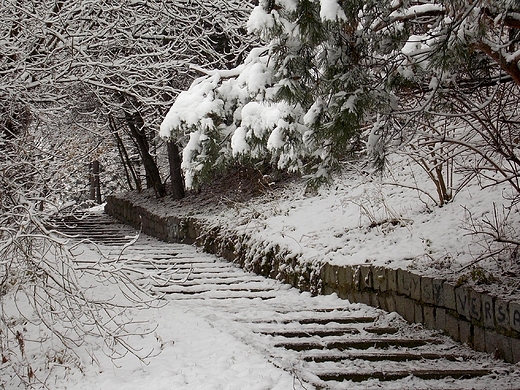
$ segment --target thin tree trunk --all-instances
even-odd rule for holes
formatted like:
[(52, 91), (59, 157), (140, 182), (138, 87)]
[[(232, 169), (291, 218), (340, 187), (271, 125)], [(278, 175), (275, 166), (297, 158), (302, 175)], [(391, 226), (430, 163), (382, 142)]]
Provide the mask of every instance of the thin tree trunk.
[(118, 149), (121, 162), (125, 171), (125, 174), (130, 191), (133, 190), (132, 179), (135, 184), (137, 191), (140, 192), (142, 191), (142, 187), (140, 179), (136, 172), (134, 167), (129, 157), (128, 153), (124, 144), (121, 138), (118, 133), (114, 120), (112, 116), (110, 116), (110, 123), (112, 135), (114, 136)]
[(166, 191), (161, 179), (159, 170), (153, 158), (149, 152), (149, 148), (144, 131), (142, 131), (142, 127), (138, 128), (137, 123), (142, 124), (143, 121), (138, 112), (133, 115), (126, 111), (125, 112), (125, 118), (131, 134), (138, 146), (146, 173), (147, 177), (147, 184), (150, 188), (154, 188), (157, 196), (162, 197), (166, 196)]
[(167, 144), (168, 157), (170, 170), (170, 174), (172, 187), (172, 197), (175, 199), (181, 199), (185, 197), (185, 193), (184, 184), (183, 178), (181, 170), (181, 160), (178, 145), (173, 141), (168, 141)]

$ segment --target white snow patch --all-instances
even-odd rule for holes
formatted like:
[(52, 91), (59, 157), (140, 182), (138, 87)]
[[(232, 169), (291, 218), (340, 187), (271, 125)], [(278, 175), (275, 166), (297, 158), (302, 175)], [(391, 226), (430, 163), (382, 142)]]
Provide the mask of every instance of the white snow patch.
[(320, 0), (320, 17), (322, 21), (333, 21), (342, 20), (346, 22), (347, 18), (344, 11), (338, 3), (337, 0)]

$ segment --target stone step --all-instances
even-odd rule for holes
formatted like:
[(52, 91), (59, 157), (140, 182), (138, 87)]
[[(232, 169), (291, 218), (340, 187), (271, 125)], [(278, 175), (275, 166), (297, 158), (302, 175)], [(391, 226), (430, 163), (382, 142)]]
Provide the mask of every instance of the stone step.
[[(208, 322), (223, 317), (223, 331), (235, 324), (238, 328), (237, 333), (269, 355), (276, 364), (289, 370), (307, 386), (319, 389), (374, 388), (409, 389), (414, 377), (429, 383), (424, 388), (445, 388), (448, 382), (450, 389), (485, 388), (491, 379), (477, 379), (491, 374), (495, 364), (482, 364), (481, 357), (461, 346), (445, 346), (446, 340), (435, 333), (415, 328), (402, 322), (391, 322), (384, 319), (396, 317), (377, 309), (327, 300), (329, 298), (297, 294), (299, 304), (294, 303), (294, 290), (278, 282), (245, 272), (236, 266), (200, 252), (193, 247), (163, 243), (142, 234), (134, 244), (122, 250), (122, 245), (128, 244), (137, 233), (104, 215), (92, 216), (80, 220), (70, 219), (63, 223), (63, 230), (104, 245), (100, 251), (107, 251), (107, 262), (121, 265), (136, 283), (141, 283), (161, 297), (190, 308), (203, 308), (200, 313), (206, 313)], [(505, 379), (510, 374), (496, 375), (497, 387), (512, 389), (513, 380)], [(99, 261), (94, 259), (77, 264), (86, 267)], [(286, 292), (290, 299), (284, 299)]]
[(304, 338), (300, 338), (299, 340), (286, 340), (275, 344), (275, 347), (288, 349), (298, 351), (321, 350), (325, 349), (332, 350), (362, 349), (377, 348), (388, 348), (392, 347), (413, 348), (424, 346), (430, 344), (439, 344), (441, 341), (437, 339), (426, 339), (386, 338), (380, 338), (356, 339), (356, 338), (337, 340), (323, 340), (317, 341)]
[(406, 378), (411, 376), (426, 380), (437, 380), (446, 378), (459, 379), (470, 379), (487, 375), (492, 372), (487, 369), (427, 369), (425, 370), (382, 371), (372, 370), (363, 372), (363, 371), (350, 372), (346, 370), (344, 371), (327, 371), (315, 373), (321, 380), (331, 382), (329, 381), (341, 382), (345, 381), (362, 382), (376, 379), (380, 381), (394, 381)]
[(228, 292), (222, 295), (206, 293), (191, 294), (177, 293), (165, 293), (169, 300), (201, 300), (205, 301), (216, 300), (231, 300), (229, 301), (246, 299), (247, 300), (259, 300), (263, 301), (275, 299), (278, 296), (274, 295), (270, 295), (255, 293), (249, 293), (246, 291), (239, 291), (232, 294)]
[(299, 330), (293, 330), (285, 329), (269, 331), (256, 331), (258, 333), (275, 337), (279, 336), (287, 338), (291, 338), (318, 337), (341, 336), (348, 334), (359, 334), (360, 330), (356, 328), (345, 328), (341, 329), (315, 329), (309, 330), (305, 329)]
[(365, 327), (364, 330), (366, 332), (380, 335), (385, 334), (393, 334), (398, 333), (399, 329), (396, 327), (381, 327), (373, 326), (371, 327)]
[(217, 284), (213, 285), (205, 284), (204, 285), (186, 286), (178, 286), (174, 285), (168, 286), (153, 286), (151, 290), (158, 292), (172, 294), (170, 293), (185, 294), (199, 294), (211, 292), (219, 292), (223, 291), (236, 292), (261, 293), (261, 292), (274, 291), (271, 287), (255, 287), (248, 285), (227, 285)]
[(314, 318), (301, 318), (296, 321), (302, 324), (323, 324), (321, 325), (335, 323), (341, 324), (364, 323), (371, 323), (375, 321), (377, 317), (365, 316), (350, 316), (346, 317), (336, 317)]
[(443, 359), (455, 362), (466, 361), (472, 359), (472, 355), (462, 353), (458, 354), (443, 352), (432, 352), (412, 350), (396, 351), (379, 350), (375, 351), (346, 351), (338, 352), (326, 351), (322, 353), (318, 353), (315, 351), (301, 355), (305, 361), (310, 361), (318, 363), (323, 362), (338, 362), (352, 360), (361, 360), (373, 362), (382, 361), (397, 361), (436, 360)]

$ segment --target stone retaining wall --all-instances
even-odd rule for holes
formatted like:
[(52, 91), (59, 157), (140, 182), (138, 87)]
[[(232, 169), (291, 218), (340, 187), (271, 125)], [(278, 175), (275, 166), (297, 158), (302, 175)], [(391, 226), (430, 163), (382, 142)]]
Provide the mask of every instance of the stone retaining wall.
[(106, 213), (119, 220), (142, 230), (142, 232), (168, 242), (194, 243), (213, 253), (239, 264), (247, 270), (288, 283), (304, 291), (309, 291), (314, 294), (328, 294), (335, 293), (342, 298), (397, 312), (410, 322), (422, 323), (428, 328), (441, 330), (454, 339), (467, 344), (476, 350), (491, 353), (511, 363), (520, 362), (520, 302), (511, 301), (465, 285), (458, 286), (443, 279), (422, 276), (407, 270), (366, 265), (354, 266), (340, 266), (325, 264), (319, 266), (302, 264), (300, 259), (289, 253), (283, 253), (280, 248), (258, 244), (251, 248), (248, 236), (225, 233), (218, 227), (210, 227), (203, 218), (172, 216), (161, 216), (142, 205), (136, 205), (121, 196), (109, 196), (105, 208)]

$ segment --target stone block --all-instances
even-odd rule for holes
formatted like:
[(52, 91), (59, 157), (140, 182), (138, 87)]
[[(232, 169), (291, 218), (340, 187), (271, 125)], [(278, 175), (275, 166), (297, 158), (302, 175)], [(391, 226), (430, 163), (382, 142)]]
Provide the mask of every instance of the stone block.
[(374, 290), (382, 292), (386, 292), (387, 290), (387, 281), (388, 283), (387, 277), (386, 268), (381, 266), (374, 266), (376, 267), (372, 267), (372, 286)]
[(433, 304), (434, 302), (433, 278), (429, 277), (423, 277), (421, 281), (421, 301), (428, 304)]
[(520, 332), (520, 303), (518, 302), (510, 302), (509, 305), (510, 327), (518, 332)]
[(375, 307), (380, 307), (380, 295), (374, 292), (369, 292), (370, 298), (370, 306)]
[(371, 295), (370, 293), (365, 291), (360, 291), (362, 292), (356, 292), (354, 293), (356, 300), (355, 302), (360, 303), (366, 304), (367, 305), (371, 305)]
[(511, 342), (512, 354), (513, 359), (512, 363), (516, 363), (520, 362), (520, 339), (515, 338), (511, 338)]
[(456, 341), (460, 341), (459, 322), (457, 318), (450, 314), (445, 313), (445, 324), (444, 329), (447, 334)]
[(386, 310), (389, 312), (397, 312), (396, 300), (395, 299), (396, 295), (392, 294), (389, 294), (389, 295), (385, 297), (385, 303), (387, 307), (385, 310)]
[(443, 294), (444, 298), (444, 304), (443, 306), (448, 309), (455, 310), (456, 310), (456, 308), (455, 287), (451, 284), (445, 281), (442, 285)]
[(510, 329), (509, 306), (509, 302), (496, 297), (494, 308), (495, 317), (495, 321), (496, 325), (508, 330)]
[(435, 308), (431, 306), (424, 306), (422, 310), (423, 314), (423, 318), (424, 324), (427, 328), (431, 329), (435, 329)]
[(435, 308), (435, 329), (444, 330), (446, 325), (446, 309), (442, 308)]
[(423, 311), (423, 306), (419, 303), (416, 302), (414, 305), (415, 305), (414, 312), (414, 322), (422, 324), (424, 322)]
[(485, 327), (490, 328), (494, 328), (495, 326), (494, 300), (492, 296), (483, 292), (481, 295), (482, 317), (483, 323)]
[(433, 304), (440, 307), (444, 307), (445, 305), (444, 292), (444, 280), (442, 279), (437, 279), (433, 278), (432, 283)]
[(400, 295), (396, 295), (395, 299), (397, 312), (408, 322), (413, 323), (415, 319), (415, 306), (413, 300), (404, 296)]
[(337, 292), (336, 291), (336, 290), (327, 285), (323, 285), (322, 288), (321, 293), (324, 295), (330, 295)]
[(459, 314), (467, 319), (471, 318), (470, 317), (469, 312), (470, 305), (469, 304), (469, 296), (468, 289), (464, 286), (460, 286), (455, 289), (456, 304), (457, 308), (456, 309)]
[(397, 269), (397, 292), (402, 295), (408, 296), (409, 297), (411, 293), (411, 285), (412, 287), (411, 281), (410, 274), (408, 271), (401, 269)]
[(496, 357), (504, 360), (508, 362), (513, 362), (513, 354), (511, 344), (511, 338), (505, 336), (497, 333), (490, 330), (486, 330), (485, 334), (486, 346), (486, 352), (492, 354)]
[(352, 289), (352, 282), (350, 277), (350, 267), (344, 267), (334, 266), (334, 270), (331, 272), (335, 272), (336, 278), (336, 290), (338, 295), (342, 298), (346, 297), (347, 293)]
[(387, 294), (378, 294), (378, 303), (379, 303), (378, 307), (383, 310), (388, 311), (387, 296)]
[(422, 279), (420, 275), (416, 274), (410, 272), (411, 288), (410, 297), (416, 301), (420, 301), (421, 299), (421, 281)]
[(329, 294), (333, 292), (337, 285), (337, 266), (334, 266), (326, 262), (320, 269), (320, 277), (322, 281), (324, 291), (326, 290), (331, 291), (325, 294)]
[(469, 298), (469, 312), (470, 318), (471, 318), (477, 321), (480, 321), (482, 317), (482, 309), (481, 294), (473, 289), (469, 289)]
[(460, 338), (460, 342), (464, 343), (470, 346), (474, 345), (473, 344), (472, 329), (472, 325), (469, 321), (459, 320), (458, 323), (459, 332)]
[(480, 293), (480, 303), (482, 310), (482, 324), (487, 328), (495, 328), (495, 320), (494, 301), (491, 295), (484, 293)]
[(397, 292), (397, 270), (395, 269), (387, 269), (386, 272), (387, 286), (387, 290), (393, 292)]
[(349, 302), (354, 303), (355, 301), (355, 297), (354, 292), (355, 291), (351, 290), (347, 293), (346, 293), (345, 297), (341, 299), (347, 299)]
[(166, 235), (165, 234), (166, 227), (163, 223), (159, 223), (156, 228), (159, 235), (160, 234), (162, 236)]
[(322, 280), (322, 284), (324, 285), (329, 284), (329, 273), (331, 266), (329, 263), (326, 263), (322, 265), (320, 269), (320, 279)]
[(371, 289), (373, 288), (372, 279), (372, 266), (368, 265), (362, 265), (359, 267), (360, 273), (360, 289), (363, 290), (367, 289)]
[(361, 277), (361, 273), (360, 266), (358, 266), (354, 269), (352, 269), (353, 274), (352, 275), (352, 280), (353, 288), (356, 290), (360, 290), (361, 288), (361, 283), (360, 281)]
[(474, 326), (473, 329), (473, 343), (472, 345), (474, 349), (481, 352), (486, 351), (485, 334), (485, 330), (482, 328), (478, 326)]

